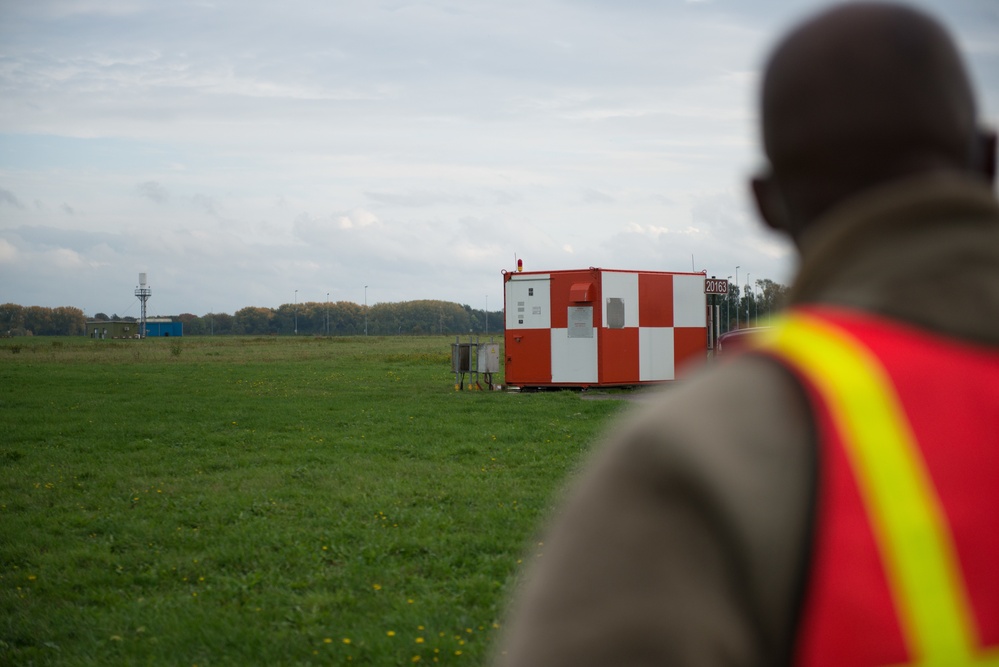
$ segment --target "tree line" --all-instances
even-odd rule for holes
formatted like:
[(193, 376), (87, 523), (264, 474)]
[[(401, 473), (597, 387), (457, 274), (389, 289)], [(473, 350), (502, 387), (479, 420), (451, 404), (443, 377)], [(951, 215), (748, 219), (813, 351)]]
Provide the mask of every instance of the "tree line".
[[(362, 335), (501, 334), (504, 328), (503, 310), (488, 312), (452, 302), (434, 300), (419, 300), (365, 306), (346, 301), (284, 304), (276, 308), (248, 306), (233, 313), (207, 313), (201, 317), (187, 312), (173, 318), (184, 323), (184, 335), (291, 335), (340, 336)], [(764, 326), (782, 306), (788, 291), (786, 286), (767, 279), (760, 279), (748, 290), (729, 282), (729, 293), (715, 299), (719, 309), (722, 332), (749, 326)], [(67, 306), (53, 308), (6, 303), (0, 306), (0, 335), (84, 335), (87, 319), (81, 309)], [(117, 316), (98, 313), (92, 319), (103, 321), (119, 320)], [(120, 320), (135, 321), (135, 317), (127, 316)]]
[(383, 335), (479, 334), (503, 332), (503, 311), (488, 312), (451, 302), (432, 300), (420, 300), (404, 302), (375, 304), (367, 307), (347, 301), (331, 302), (304, 302), (296, 304), (284, 304), (277, 308), (248, 306), (232, 313), (209, 313), (199, 317), (189, 313), (182, 314), (177, 318), (184, 323), (184, 335), (224, 335), (233, 334), (256, 335), (310, 335), (318, 336)]
[[(396, 303), (381, 303), (366, 307), (350, 302), (306, 302), (295, 304), (284, 304), (277, 308), (248, 306), (233, 313), (208, 313), (202, 316), (186, 313), (170, 318), (183, 322), (185, 335), (298, 335), (333, 336), (367, 335), (498, 334), (503, 332), (503, 312), (478, 310), (467, 305), (435, 300), (421, 300)], [(134, 316), (120, 317), (99, 312), (89, 319), (80, 308), (28, 306), (9, 303), (0, 305), (0, 336), (47, 335), (85, 335), (87, 321), (138, 321)]]
[(66, 306), (59, 307), (23, 306), (11, 303), (0, 304), (0, 335), (5, 336), (42, 335), (84, 335), (86, 319), (83, 311), (79, 308)]

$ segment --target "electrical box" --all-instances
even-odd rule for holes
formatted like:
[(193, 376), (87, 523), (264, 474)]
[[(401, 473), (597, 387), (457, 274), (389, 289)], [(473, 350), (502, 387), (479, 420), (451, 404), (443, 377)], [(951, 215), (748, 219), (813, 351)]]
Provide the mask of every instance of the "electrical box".
[(500, 347), (498, 343), (484, 343), (479, 345), (477, 360), (477, 369), (479, 373), (487, 374), (498, 373), (500, 369)]

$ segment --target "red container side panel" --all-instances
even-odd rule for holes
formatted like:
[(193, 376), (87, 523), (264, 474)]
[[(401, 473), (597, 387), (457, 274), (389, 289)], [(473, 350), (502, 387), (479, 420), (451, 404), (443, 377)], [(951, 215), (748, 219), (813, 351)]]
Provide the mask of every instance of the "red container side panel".
[(638, 277), (639, 309), (639, 321), (641, 327), (673, 327), (674, 320), (673, 276), (660, 274), (640, 273)]
[[(592, 306), (594, 310), (594, 326), (599, 326), (600, 318), (600, 297), (597, 276), (589, 271), (565, 271), (551, 274), (550, 290), (551, 296), (551, 326), (555, 329), (564, 329), (568, 327), (568, 307), (585, 306)], [(593, 288), (587, 291), (587, 295), (594, 300), (590, 302), (581, 302), (573, 301), (572, 297), (580, 295), (578, 288), (574, 294), (573, 286), (581, 283), (593, 283)]]
[(551, 331), (547, 329), (523, 329), (525, 330), (508, 331), (506, 335), (506, 354), (505, 377), (506, 382), (513, 385), (538, 383), (547, 384), (552, 382), (551, 363)]
[[(707, 331), (705, 327), (676, 327), (674, 331), (674, 349), (675, 367), (677, 371), (683, 371), (686, 366), (696, 365), (704, 359), (706, 347), (706, 339)], [(680, 372), (678, 376), (684, 374)]]
[(599, 383), (604, 384), (635, 384), (640, 376), (639, 351), (639, 328), (624, 328), (622, 329), (600, 329), (599, 334)]

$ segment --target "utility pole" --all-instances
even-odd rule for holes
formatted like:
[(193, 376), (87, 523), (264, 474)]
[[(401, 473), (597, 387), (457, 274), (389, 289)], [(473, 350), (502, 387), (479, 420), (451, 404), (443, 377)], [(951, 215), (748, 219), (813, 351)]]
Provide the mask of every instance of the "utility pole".
[(737, 301), (735, 309), (737, 322), (736, 327), (737, 331), (740, 328), (739, 323), (739, 311), (740, 309), (738, 300), (739, 292), (739, 280), (738, 273), (740, 266), (736, 265), (736, 291)]
[(146, 324), (147, 314), (146, 305), (148, 300), (151, 296), (151, 288), (148, 287), (146, 281), (147, 273), (140, 273), (139, 276), (140, 285), (136, 287), (134, 294), (140, 300), (141, 306), (139, 330), (139, 337), (143, 339), (147, 337), (147, 328)]
[[(726, 332), (730, 330), (730, 311), (729, 309), (730, 295), (726, 293), (726, 297), (725, 306), (726, 306), (725, 313), (725, 328)], [(730, 282), (733, 276), (729, 275), (726, 280)]]

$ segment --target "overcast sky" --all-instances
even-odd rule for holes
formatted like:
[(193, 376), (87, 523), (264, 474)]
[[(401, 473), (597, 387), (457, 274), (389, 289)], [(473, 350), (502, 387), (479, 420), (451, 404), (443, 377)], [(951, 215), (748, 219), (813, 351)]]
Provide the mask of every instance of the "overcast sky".
[[(234, 312), (240, 308), (332, 299), (370, 303), (437, 298), (499, 311), (502, 306), (502, 272), (521, 258), (529, 271), (590, 267), (707, 272), (711, 275), (789, 282), (796, 266), (790, 245), (759, 227), (743, 183), (760, 161), (755, 102), (760, 69), (774, 39), (790, 24), (825, 4), (811, 0), (585, 0), (269, 1), (0, 0), (0, 303), (80, 307), (88, 314), (139, 315), (134, 292), (140, 271), (149, 275), (149, 314)], [(919, 1), (954, 31), (971, 69), (985, 122), (999, 125), (999, 3), (994, 0)]]

